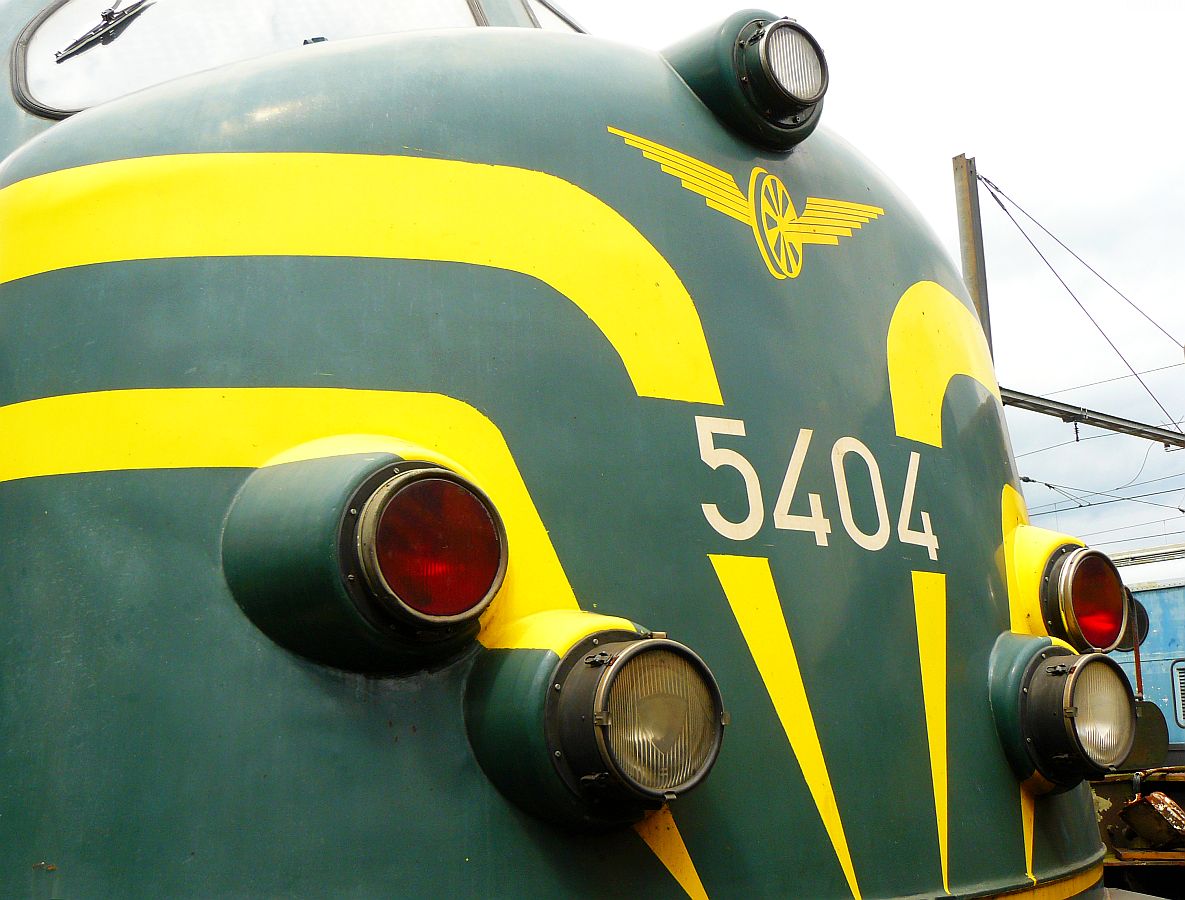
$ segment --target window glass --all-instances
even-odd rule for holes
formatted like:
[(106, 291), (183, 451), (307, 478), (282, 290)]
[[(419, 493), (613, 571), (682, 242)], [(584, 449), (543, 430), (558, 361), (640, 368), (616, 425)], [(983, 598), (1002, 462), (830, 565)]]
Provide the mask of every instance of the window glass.
[[(299, 47), (315, 38), (334, 40), (405, 30), (476, 25), (467, 0), (201, 0), (122, 0), (112, 7), (113, 0), (69, 0), (47, 16), (29, 40), (24, 68), (30, 97), (47, 108), (66, 111), (82, 109), (176, 77), (281, 50)], [(76, 52), (65, 52), (75, 41), (103, 22), (113, 8), (116, 15), (129, 11), (109, 32)]]
[(578, 31), (569, 22), (559, 16), (548, 6), (536, 0), (527, 1), (540, 25), (543, 29), (573, 32)]

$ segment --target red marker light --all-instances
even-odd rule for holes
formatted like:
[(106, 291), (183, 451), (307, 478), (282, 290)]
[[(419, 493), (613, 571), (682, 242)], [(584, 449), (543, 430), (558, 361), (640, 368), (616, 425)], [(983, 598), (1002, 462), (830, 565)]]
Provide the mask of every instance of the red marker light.
[(1090, 645), (1101, 650), (1110, 649), (1118, 643), (1125, 625), (1125, 596), (1122, 582), (1118, 572), (1109, 559), (1096, 551), (1084, 555), (1070, 575), (1069, 595), (1073, 613), (1083, 637)]
[(375, 492), (362, 511), (359, 530), (361, 562), (368, 581), (378, 595), (418, 620), (454, 621), (476, 617), (491, 600), (505, 571), (506, 549), (503, 528), (491, 504), (480, 492), (452, 473), (437, 469), (411, 471), (394, 477)]
[(1041, 595), (1043, 616), (1050, 635), (1064, 639), (1081, 652), (1109, 652), (1117, 646), (1123, 634), (1127, 620), (1127, 607), (1124, 587), (1118, 571), (1109, 557), (1097, 550), (1066, 544), (1056, 550), (1048, 562)]

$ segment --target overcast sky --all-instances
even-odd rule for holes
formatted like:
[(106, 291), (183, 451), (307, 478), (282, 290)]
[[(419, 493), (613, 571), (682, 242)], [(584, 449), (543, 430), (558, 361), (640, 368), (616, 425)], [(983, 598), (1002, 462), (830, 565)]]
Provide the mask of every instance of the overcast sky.
[[(1174, 0), (1129, 0), (1124, 4), (1083, 2), (909, 3), (799, 1), (769, 11), (794, 17), (820, 41), (831, 71), (823, 124), (851, 141), (910, 196), (956, 259), (958, 244), (950, 159), (962, 152), (976, 158), (980, 174), (989, 178), (1177, 339), (1172, 341), (1032, 226), (1028, 228), (1052, 263), (1137, 371), (1169, 367), (1142, 377), (1174, 419), (1185, 417), (1185, 156), (1181, 149), (1185, 4)], [(1164, 414), (987, 194), (980, 189), (998, 380), (1008, 387), (1156, 424), (1167, 421)], [(1043, 485), (1024, 485), (1034, 523), (1075, 534), (1106, 551), (1185, 542), (1185, 453), (1082, 426), (1077, 444), (1073, 427), (1057, 420), (1009, 409), (1008, 417), (1021, 475), (1065, 487), (1094, 505), (1083, 509)], [(590, 33), (658, 49), (745, 6), (728, 0), (652, 1), (560, 0)], [(1121, 569), (1128, 583), (1185, 578), (1185, 561)], [(1128, 496), (1161, 491), (1138, 502), (1107, 502), (1097, 491)], [(1066, 388), (1114, 378), (1122, 379), (1071, 391)]]

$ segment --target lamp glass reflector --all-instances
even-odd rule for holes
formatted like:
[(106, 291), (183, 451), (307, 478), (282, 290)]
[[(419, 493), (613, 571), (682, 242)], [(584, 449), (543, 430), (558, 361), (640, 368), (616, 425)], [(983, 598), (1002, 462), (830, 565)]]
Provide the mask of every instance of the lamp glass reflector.
[(1096, 660), (1085, 664), (1074, 683), (1073, 695), (1068, 701), (1078, 710), (1073, 720), (1075, 730), (1085, 752), (1096, 765), (1106, 767), (1120, 764), (1129, 752), (1134, 735), (1135, 724), (1130, 692), (1123, 679), (1112, 665), (1102, 660)]
[(770, 30), (766, 50), (768, 65), (771, 73), (785, 92), (802, 103), (815, 103), (825, 86), (825, 77), (822, 60), (811, 41), (800, 31), (793, 27), (783, 26)]
[(711, 763), (720, 725), (711, 690), (697, 667), (681, 654), (665, 649), (639, 652), (625, 662), (610, 688), (606, 706), (609, 714), (606, 742), (622, 774), (646, 790), (657, 792), (669, 791), (694, 779)]

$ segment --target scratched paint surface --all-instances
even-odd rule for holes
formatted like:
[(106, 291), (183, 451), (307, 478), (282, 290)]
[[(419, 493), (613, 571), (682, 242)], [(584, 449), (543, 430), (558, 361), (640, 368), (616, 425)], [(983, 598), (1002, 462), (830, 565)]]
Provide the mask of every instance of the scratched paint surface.
[[(0, 772), (25, 820), (0, 817), (0, 894), (26, 894), (31, 864), (49, 860), (66, 895), (208, 896), (215, 893), (371, 895), (394, 885), (405, 895), (574, 894), (600, 882), (611, 859), (615, 887), (627, 893), (774, 896), (848, 897), (936, 893), (943, 878), (911, 572), (946, 574), (950, 885), (955, 892), (1025, 884), (1019, 801), (986, 707), (986, 656), (1009, 617), (998, 560), (1000, 488), (1012, 476), (995, 399), (970, 379), (955, 377), (940, 408), (942, 448), (900, 438), (892, 419), (885, 342), (895, 304), (909, 286), (927, 280), (961, 296), (957, 274), (896, 191), (825, 131), (784, 159), (759, 159), (795, 196), (843, 197), (885, 210), (858, 238), (814, 255), (796, 279), (772, 279), (745, 228), (713, 211), (606, 129), (609, 123), (687, 152), (740, 179), (755, 167), (754, 151), (722, 130), (658, 58), (590, 40), (494, 32), (446, 42), (413, 36), (325, 50), (301, 64), (257, 63), (242, 82), (214, 73), (132, 97), (59, 126), (0, 168), (0, 185), (104, 160), (214, 151), (399, 154), (515, 167), (560, 177), (616, 211), (667, 261), (693, 300), (725, 404), (642, 396), (604, 331), (555, 287), (524, 273), (451, 261), (290, 257), (151, 259), (60, 269), (0, 285), (0, 406), (56, 395), (149, 388), (324, 387), (444, 393), (482, 412), (503, 434), (580, 606), (664, 630), (700, 652), (719, 678), (733, 722), (712, 778), (672, 808), (678, 834), (573, 836), (521, 814), (491, 787), (468, 750), (460, 710), (469, 657), (404, 680), (369, 679), (325, 669), (287, 655), (255, 630), (230, 598), (218, 565), (220, 523), (247, 470), (189, 468), (50, 476), (0, 484), (0, 590), (5, 599), (0, 701), (6, 727)], [(855, 877), (846, 877), (802, 768), (709, 556), (765, 558), (794, 648)], [(694, 415), (743, 420), (748, 436), (729, 442), (754, 464), (770, 511), (800, 428), (814, 429), (794, 513), (817, 491), (833, 524), (828, 547), (767, 521), (749, 541), (733, 542), (708, 526), (701, 503), (739, 520), (747, 499), (737, 472), (709, 470), (697, 453)], [(851, 435), (874, 453), (895, 517), (912, 452), (923, 454), (914, 507), (932, 515), (939, 555), (896, 541), (876, 552), (855, 545), (840, 525), (830, 448)], [(1037, 804), (1035, 870), (1044, 879), (1085, 866), (1098, 841), (1073, 795)], [(853, 521), (870, 532), (878, 513), (868, 477), (851, 456), (846, 463)], [(318, 184), (290, 186), (315, 211)], [(691, 870), (655, 854), (686, 853)], [(457, 227), (497, 229), (497, 219)]]

